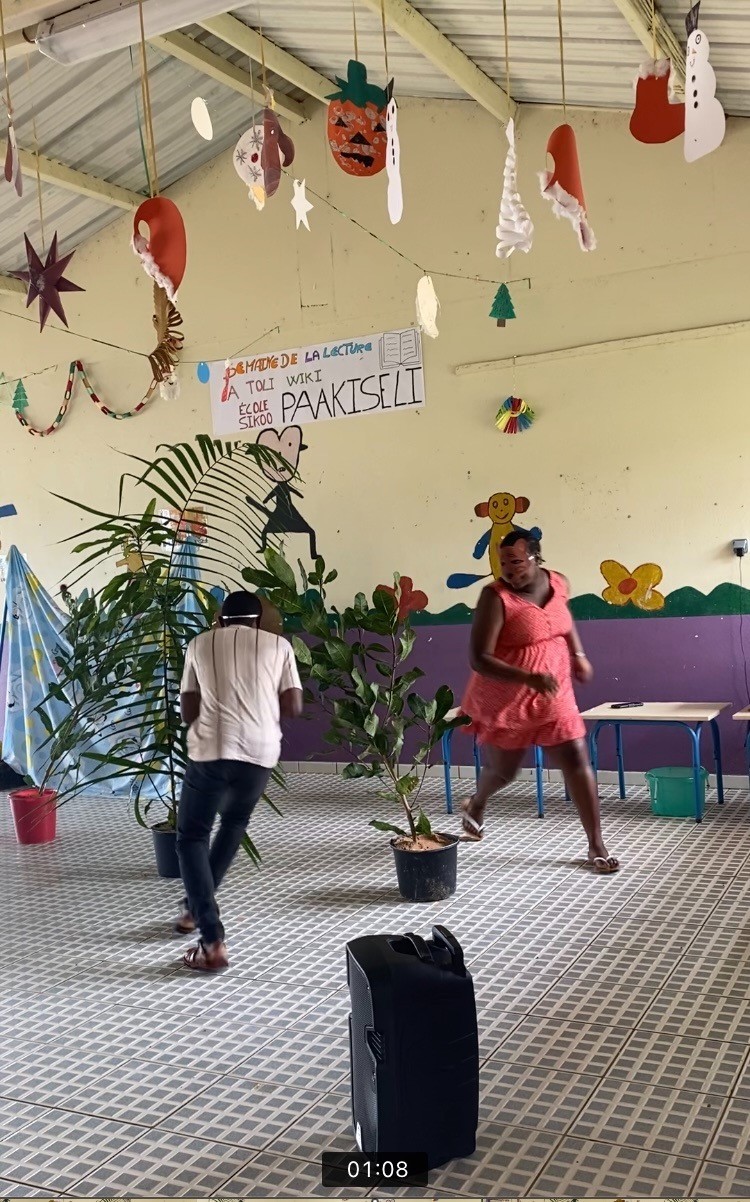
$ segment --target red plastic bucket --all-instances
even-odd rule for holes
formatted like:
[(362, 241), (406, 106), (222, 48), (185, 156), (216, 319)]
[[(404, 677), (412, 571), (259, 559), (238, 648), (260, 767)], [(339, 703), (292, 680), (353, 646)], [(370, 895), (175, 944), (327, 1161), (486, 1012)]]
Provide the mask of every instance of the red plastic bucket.
[(56, 834), (56, 804), (57, 795), (54, 790), (46, 789), (40, 793), (36, 788), (24, 788), (11, 791), (9, 796), (18, 843), (24, 845), (40, 844), (54, 841)]

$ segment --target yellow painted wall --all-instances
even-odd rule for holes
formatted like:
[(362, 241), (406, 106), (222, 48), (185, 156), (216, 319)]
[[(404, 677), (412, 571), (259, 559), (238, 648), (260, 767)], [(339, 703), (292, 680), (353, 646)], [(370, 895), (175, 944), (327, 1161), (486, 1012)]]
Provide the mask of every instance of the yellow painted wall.
[[(510, 260), (513, 274), (531, 279), (513, 289), (519, 319), (501, 331), (487, 316), (495, 288), (507, 270), (493, 255), (505, 146), (503, 130), (470, 103), (405, 101), (400, 120), (406, 213), (395, 230), (386, 219), (385, 179), (350, 180), (328, 159), (323, 115), (297, 133), (296, 174), (433, 275), (442, 305), (439, 340), (425, 342), (427, 405), (422, 412), (338, 420), (305, 429), (303, 513), (318, 531), (322, 554), (342, 568), (342, 590), (373, 587), (398, 569), (427, 591), (433, 613), (476, 595), (444, 588), (449, 572), (478, 570), (471, 552), (485, 525), (472, 514), (474, 505), (499, 489), (527, 495), (533, 503), (525, 520), (543, 527), (547, 560), (570, 575), (575, 593), (600, 592), (599, 562), (612, 556), (631, 567), (648, 559), (663, 564), (665, 592), (690, 583), (704, 592), (737, 574), (725, 547), (732, 537), (750, 534), (747, 469), (750, 456), (749, 333), (549, 364), (458, 378), (456, 364), (597, 341), (745, 319), (748, 315), (750, 123), (731, 121), (723, 149), (697, 165), (685, 165), (680, 143), (646, 148), (630, 139), (626, 114), (574, 115), (589, 207), (600, 249), (584, 256), (569, 225), (557, 222), (539, 196), (536, 171), (544, 166), (547, 135), (560, 118), (552, 109), (522, 110), (518, 134), (521, 188), (537, 227), (533, 252)], [(68, 552), (58, 544), (84, 520), (49, 493), (73, 495), (106, 509), (116, 503), (116, 479), (127, 466), (118, 451), (150, 456), (156, 445), (210, 431), (208, 391), (196, 381), (194, 361), (374, 332), (412, 324), (418, 269), (318, 201), (311, 217), (312, 233), (295, 232), (288, 180), (261, 215), (254, 210), (227, 154), (172, 192), (187, 222), (190, 262), (180, 298), (187, 337), (179, 401), (158, 401), (141, 417), (117, 423), (99, 415), (80, 386), (64, 427), (49, 439), (32, 439), (18, 426), (7, 402), (0, 414), (0, 503), (15, 502), (20, 516), (0, 522), (2, 544), (17, 543), (47, 587), (54, 589), (68, 572)], [(88, 291), (65, 299), (72, 335), (53, 320), (42, 337), (17, 298), (1, 298), (0, 370), (26, 379), (30, 420), (45, 426), (58, 410), (70, 359), (81, 357), (106, 403), (121, 410), (137, 404), (149, 379), (147, 359), (103, 345), (116, 342), (143, 354), (152, 348), (150, 287), (129, 247), (130, 223), (125, 218), (78, 252), (69, 274)], [(533, 430), (519, 438), (502, 438), (492, 427), (497, 404), (514, 389), (527, 399), (539, 416)], [(482, 276), (485, 283), (445, 277), (440, 272)]]

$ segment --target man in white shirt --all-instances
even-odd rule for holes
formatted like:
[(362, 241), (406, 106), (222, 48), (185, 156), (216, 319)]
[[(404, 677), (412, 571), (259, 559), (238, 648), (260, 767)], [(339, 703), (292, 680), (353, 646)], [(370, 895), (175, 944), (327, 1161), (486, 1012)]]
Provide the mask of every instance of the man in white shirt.
[[(229, 966), (225, 938), (215, 894), (244, 838), (249, 820), (281, 755), (281, 717), (298, 717), (302, 711), (302, 690), (292, 647), (283, 637), (258, 628), (263, 609), (259, 597), (247, 592), (233, 592), (225, 598), (218, 627), (196, 637), (187, 648), (181, 688), (181, 715), (187, 727), (188, 764), (177, 813), (177, 850), (186, 897), (183, 911), (174, 928), (181, 933), (201, 932), (201, 942), (185, 954), (184, 965), (198, 971), (217, 972)], [(211, 844), (210, 836), (217, 813), (221, 824)]]

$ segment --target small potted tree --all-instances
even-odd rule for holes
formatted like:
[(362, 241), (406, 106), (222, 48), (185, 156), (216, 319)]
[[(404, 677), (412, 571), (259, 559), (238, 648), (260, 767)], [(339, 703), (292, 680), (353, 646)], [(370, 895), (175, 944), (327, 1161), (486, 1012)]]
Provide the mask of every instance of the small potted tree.
[[(187, 643), (214, 620), (219, 602), (204, 580), (221, 580), (224, 588), (241, 586), (241, 565), (259, 561), (260, 525), (246, 498), (262, 496), (265, 480), (262, 469), (280, 462), (275, 453), (255, 444), (225, 443), (199, 435), (195, 444), (183, 443), (163, 449), (141, 475), (121, 478), (120, 499), (128, 482), (152, 494), (144, 510), (128, 514), (95, 511), (79, 502), (71, 502), (98, 520), (82, 535), (75, 536), (78, 569), (63, 592), (70, 616), (55, 656), (57, 675), (38, 711), (47, 732), (45, 749), (50, 760), (44, 783), (56, 785), (59, 804), (85, 792), (115, 791), (131, 799), (138, 824), (151, 830), (159, 875), (179, 877), (176, 849), (176, 818), (180, 789), (187, 763), (186, 730), (180, 718), (179, 693)], [(179, 538), (186, 516), (199, 506), (206, 522), (205, 542), (191, 545)], [(64, 719), (52, 724), (47, 699), (64, 704)], [(261, 857), (248, 835), (242, 845), (256, 864)], [(73, 590), (91, 579), (92, 585), (75, 598)], [(275, 772), (274, 782), (283, 786), (283, 774)]]
[(457, 837), (436, 831), (419, 803), (433, 750), (447, 730), (461, 721), (447, 718), (455, 703), (450, 687), (442, 685), (431, 699), (423, 698), (414, 687), (423, 674), (420, 668), (407, 666), (416, 643), (411, 621), (411, 582), (396, 576), (393, 587), (376, 588), (371, 600), (359, 592), (350, 606), (340, 609), (328, 604), (327, 588), (338, 576), (319, 558), (309, 577), (300, 564), (302, 586), (299, 590), (294, 571), (279, 552), (266, 550), (266, 570), (245, 569), (245, 581), (262, 590), (294, 630), (293, 643), (301, 674), (329, 722), (326, 742), (349, 749), (352, 759), (342, 774), (348, 779), (375, 779), (382, 783), (378, 796), (399, 806), (400, 823), (373, 818), (371, 826), (391, 834), (399, 889), (407, 900), (426, 902), (441, 900), (456, 891)]

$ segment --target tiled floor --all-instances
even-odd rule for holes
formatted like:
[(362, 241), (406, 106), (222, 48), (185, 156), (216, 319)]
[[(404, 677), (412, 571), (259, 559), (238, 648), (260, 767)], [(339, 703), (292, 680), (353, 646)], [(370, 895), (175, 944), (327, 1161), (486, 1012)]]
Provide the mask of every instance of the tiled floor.
[[(459, 893), (446, 904), (415, 908), (398, 900), (388, 842), (366, 824), (388, 808), (361, 787), (331, 776), (292, 776), (281, 820), (264, 808), (252, 825), (265, 859), (261, 872), (240, 862), (222, 892), (233, 966), (221, 979), (192, 976), (178, 968), (183, 945), (168, 934), (179, 887), (155, 877), (149, 840), (120, 803), (80, 801), (61, 811), (59, 841), (47, 847), (17, 848), (4, 799), (0, 807), (0, 885), (5, 934), (0, 990), (0, 1194), (7, 1196), (255, 1196), (322, 1194), (317, 1160), (323, 1148), (350, 1148), (344, 946), (358, 933), (427, 929), (439, 919), (460, 938), (476, 979), (482, 1061), (479, 1152), (434, 1174), (430, 1194), (485, 1196), (750, 1196), (750, 1017), (746, 1001), (750, 984), (750, 811), (746, 794), (730, 794), (722, 813), (711, 801), (705, 824), (651, 818), (642, 791), (624, 803), (605, 796), (606, 834), (625, 866), (617, 878), (597, 878), (577, 862), (584, 844), (569, 807), (552, 792), (545, 821), (536, 820), (530, 784), (519, 784), (496, 809), (485, 843), (460, 848)], [(433, 813), (440, 810), (440, 783), (429, 781)]]

